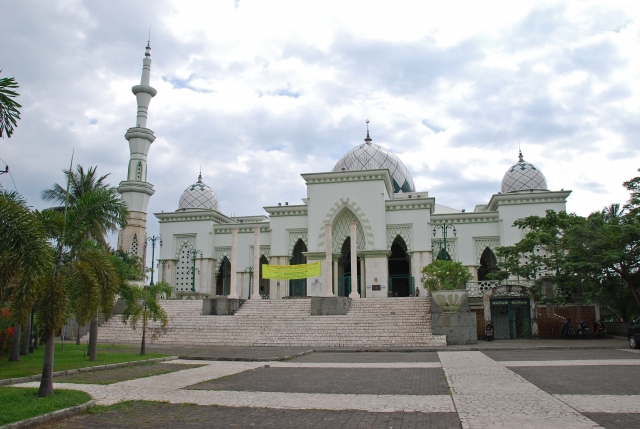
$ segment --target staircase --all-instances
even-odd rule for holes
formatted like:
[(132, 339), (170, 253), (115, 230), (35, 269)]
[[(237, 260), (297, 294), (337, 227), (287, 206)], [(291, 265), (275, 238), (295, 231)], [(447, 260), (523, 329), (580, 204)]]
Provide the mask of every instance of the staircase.
[[(187, 344), (241, 346), (297, 346), (320, 347), (408, 347), (441, 346), (446, 345), (446, 336), (434, 336), (431, 332), (430, 301), (428, 297), (410, 298), (366, 298), (352, 300), (347, 314), (339, 316), (311, 316), (311, 299), (247, 300), (234, 316), (201, 316), (202, 300), (163, 300), (162, 305), (169, 317), (169, 322), (164, 329), (152, 321), (147, 330), (147, 342), (153, 344)], [(139, 343), (141, 339), (141, 326), (134, 330), (128, 325), (121, 324), (120, 315), (114, 315), (110, 320), (102, 324), (99, 330), (99, 341), (105, 343)]]

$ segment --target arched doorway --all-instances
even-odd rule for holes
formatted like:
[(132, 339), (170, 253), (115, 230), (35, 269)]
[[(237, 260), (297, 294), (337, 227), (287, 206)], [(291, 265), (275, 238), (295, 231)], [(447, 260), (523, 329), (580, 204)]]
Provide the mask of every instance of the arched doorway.
[(477, 273), (478, 281), (482, 281), (489, 280), (488, 275), (498, 271), (497, 260), (496, 256), (490, 248), (486, 247), (481, 256), (480, 261), (480, 266)]
[[(339, 269), (338, 296), (348, 297), (352, 290), (353, 280), (353, 276), (351, 272), (351, 240), (348, 236), (344, 241), (341, 250), (341, 255), (338, 263)], [(357, 290), (360, 295), (361, 293), (361, 269), (360, 258), (357, 257), (357, 274), (356, 272)]]
[(220, 265), (219, 271), (216, 277), (216, 295), (220, 296), (224, 296), (229, 295), (230, 280), (231, 276), (230, 262), (227, 257), (224, 257)]
[[(307, 247), (302, 239), (299, 239), (296, 243), (293, 250), (292, 256), (290, 260), (290, 265), (307, 264), (307, 257), (302, 253), (307, 251)], [(307, 278), (303, 279), (289, 280), (289, 296), (307, 296)]]
[(391, 247), (391, 254), (388, 259), (389, 284), (388, 295), (396, 297), (403, 297), (412, 296), (415, 292), (415, 286), (413, 277), (411, 275), (411, 259), (407, 253), (407, 247), (405, 242), (399, 234), (394, 240)]
[(262, 296), (270, 296), (270, 279), (263, 279), (263, 268), (262, 270), (263, 265), (268, 265), (269, 263), (267, 259), (264, 255), (261, 255), (259, 263), (259, 294)]

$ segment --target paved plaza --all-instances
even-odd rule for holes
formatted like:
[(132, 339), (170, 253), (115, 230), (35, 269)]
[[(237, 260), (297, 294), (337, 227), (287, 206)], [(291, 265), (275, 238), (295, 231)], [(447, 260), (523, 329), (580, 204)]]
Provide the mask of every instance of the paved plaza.
[[(640, 353), (627, 349), (520, 349), (488, 348), (483, 350), (358, 352), (316, 352), (285, 360), (253, 361), (178, 359), (165, 364), (156, 364), (152, 371), (139, 370), (136, 374), (125, 368), (104, 371), (100, 379), (116, 380), (128, 377), (142, 377), (108, 384), (80, 384), (72, 379), (56, 379), (55, 388), (83, 390), (92, 395), (98, 404), (113, 406), (99, 413), (87, 413), (50, 426), (57, 428), (211, 427), (230, 428), (540, 428), (640, 428), (640, 390), (636, 381), (640, 366)], [(251, 351), (246, 356), (285, 355), (294, 350)], [(243, 351), (236, 350), (220, 357), (224, 359)], [(152, 375), (162, 371), (162, 365), (167, 365), (165, 374)], [(28, 383), (20, 386), (34, 386), (38, 383)]]

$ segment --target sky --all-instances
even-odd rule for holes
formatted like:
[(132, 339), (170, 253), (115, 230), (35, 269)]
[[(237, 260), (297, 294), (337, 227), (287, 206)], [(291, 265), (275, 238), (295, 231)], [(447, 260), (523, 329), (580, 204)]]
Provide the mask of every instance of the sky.
[(418, 191), (428, 191), (438, 204), (470, 211), (499, 191), (503, 174), (517, 161), (518, 149), (545, 174), (550, 190), (572, 190), (566, 209), (582, 216), (629, 197), (621, 183), (638, 175), (640, 126), (640, 1), (549, 1), (328, 1), (214, 0), (95, 1), (59, 0), (6, 2), (1, 6), (0, 35), (0, 77), (15, 77), (20, 86), (21, 119), (13, 137), (0, 139), (0, 157), (12, 172), (0, 176), (0, 186), (21, 192), (33, 207), (44, 208), (50, 204), (40, 200), (40, 191), (64, 180), (61, 170), (68, 167), (72, 151), (75, 165), (96, 166), (114, 187), (126, 177), (129, 149), (123, 134), (135, 124), (136, 102), (130, 87), (139, 83), (149, 28), (152, 48), (151, 85), (159, 91), (150, 106), (148, 126), (157, 137), (148, 154), (148, 180), (156, 188), (148, 209), (148, 234), (158, 234), (158, 222), (151, 213), (176, 210), (181, 193), (199, 176), (216, 192), (222, 213), (236, 216), (266, 214), (262, 207), (280, 203), (298, 204), (307, 195), (301, 173), (330, 171), (342, 155), (364, 140), (368, 118), (373, 142), (388, 148), (408, 166)]

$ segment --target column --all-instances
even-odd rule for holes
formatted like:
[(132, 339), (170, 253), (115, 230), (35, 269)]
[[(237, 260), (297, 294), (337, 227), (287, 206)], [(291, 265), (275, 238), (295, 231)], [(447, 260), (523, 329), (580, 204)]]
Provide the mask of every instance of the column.
[(338, 261), (334, 259), (333, 264), (333, 289), (334, 295), (338, 295), (339, 280), (338, 276), (339, 272)]
[(351, 292), (349, 298), (356, 299), (360, 298), (360, 295), (357, 290), (357, 272), (358, 274), (357, 265), (357, 239), (356, 235), (357, 227), (357, 222), (350, 222), (350, 247), (351, 269)]
[(254, 236), (253, 269), (253, 279), (252, 286), (251, 299), (261, 299), (259, 292), (260, 256), (260, 227), (253, 227)]
[(239, 297), (237, 293), (236, 281), (237, 273), (237, 248), (238, 232), (238, 228), (232, 228), (232, 243), (231, 247), (230, 276), (230, 289), (228, 297), (230, 299), (238, 299)]
[(332, 225), (328, 223), (325, 226), (325, 241), (326, 257), (324, 266), (325, 268), (325, 292), (324, 296), (334, 296), (332, 289), (332, 261)]
[(366, 281), (365, 262), (363, 257), (360, 262), (361, 274), (361, 286), (362, 298), (366, 298)]

